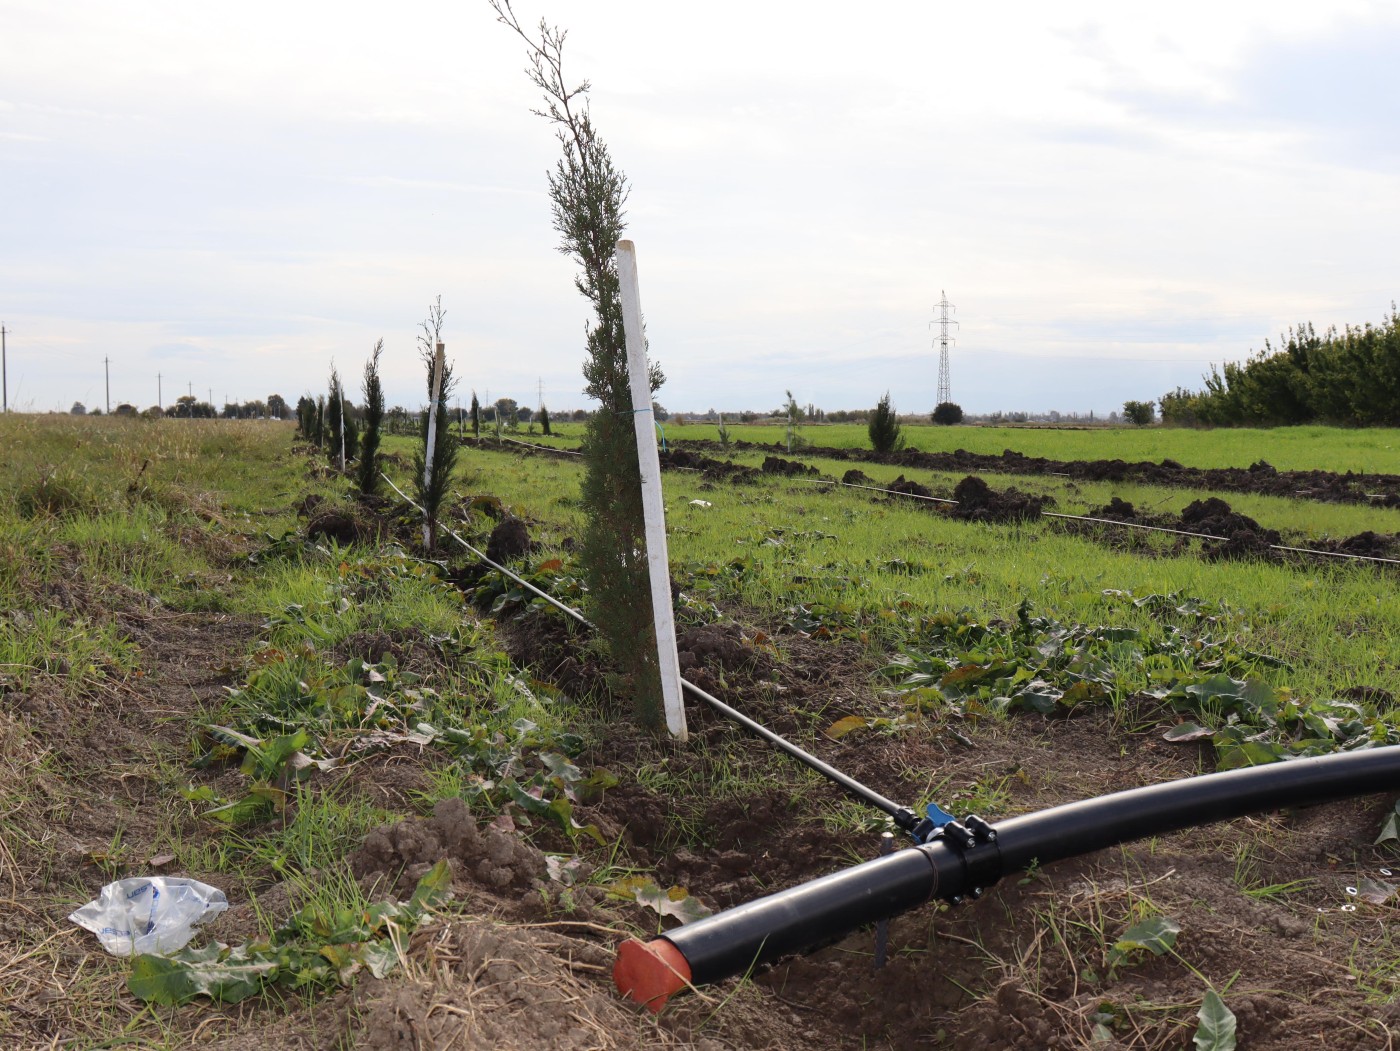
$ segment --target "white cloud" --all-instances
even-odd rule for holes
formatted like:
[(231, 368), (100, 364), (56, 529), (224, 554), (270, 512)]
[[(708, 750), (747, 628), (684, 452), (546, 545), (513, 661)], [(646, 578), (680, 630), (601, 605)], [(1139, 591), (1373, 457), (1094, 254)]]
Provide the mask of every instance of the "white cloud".
[[(979, 5), (953, 9), (901, 0), (871, 13), (835, 3), (789, 8), (724, 1), (687, 10), (652, 4), (572, 5), (554, 0), (518, 8), (527, 25), (541, 12), (571, 29), (567, 55), (573, 74), (593, 80), (593, 116), (635, 189), (629, 205), (653, 347), (671, 379), (661, 398), (671, 408), (727, 406), (740, 390), (758, 408), (778, 403), (785, 389), (831, 407), (872, 403), (888, 387), (909, 406), (931, 402), (937, 372), (928, 320), (944, 287), (964, 321), (953, 364), (954, 394), (969, 408), (1109, 408), (1199, 379), (1203, 361), (1242, 357), (1290, 322), (1344, 323), (1376, 319), (1394, 296), (1400, 269), (1389, 248), (1400, 229), (1394, 150), (1396, 19), (1383, 4), (1189, 3), (1147, 12), (1119, 3)], [(524, 50), (484, 5), (250, 4), (215, 9), (162, 0), (133, 9), (80, 0), (61, 5), (11, 0), (0, 92), (7, 194), (0, 308), (34, 403), (65, 407), (108, 355), (132, 376), (161, 371), (152, 347), (189, 346), (190, 383), (295, 395), (323, 385), (332, 355), (348, 376), (378, 336), (386, 337), (392, 401), (420, 398), (413, 337), (428, 300), (441, 292), (464, 384), (529, 401), (541, 375), (551, 406), (580, 405), (583, 305), (551, 231), (544, 181), (557, 149), (524, 73)]]

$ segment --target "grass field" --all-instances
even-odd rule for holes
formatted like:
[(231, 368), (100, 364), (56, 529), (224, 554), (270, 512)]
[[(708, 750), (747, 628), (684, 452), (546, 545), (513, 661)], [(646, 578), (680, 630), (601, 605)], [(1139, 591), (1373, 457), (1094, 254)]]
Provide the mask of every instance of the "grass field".
[[(1400, 473), (1400, 438), (1392, 428), (1347, 429), (1313, 426), (1267, 429), (1234, 429), (1200, 430), (1155, 427), (1143, 428), (1120, 427), (1064, 430), (1033, 427), (933, 426), (908, 424), (903, 431), (908, 448), (931, 452), (947, 452), (962, 449), (975, 453), (997, 455), (1010, 448), (1030, 456), (1061, 460), (1090, 459), (1121, 459), (1134, 462), (1172, 459), (1192, 468), (1244, 467), (1263, 459), (1280, 470), (1316, 469), (1343, 472)], [(815, 424), (802, 427), (800, 437), (818, 446), (860, 449), (870, 448), (864, 424)], [(747, 425), (727, 424), (731, 440), (771, 445), (785, 441), (785, 428), (779, 425)], [(554, 424), (550, 440), (526, 430), (518, 438), (575, 447), (581, 439), (583, 424)], [(676, 439), (718, 440), (717, 425), (665, 423), (665, 434)]]
[[(1171, 554), (1172, 541), (1163, 540), (1157, 557), (1106, 550), (1102, 543), (1069, 534), (1049, 521), (1021, 526), (980, 527), (948, 520), (914, 504), (877, 502), (870, 493), (773, 479), (754, 486), (715, 486), (694, 475), (666, 474), (668, 527), (672, 560), (682, 565), (720, 565), (743, 558), (754, 567), (739, 580), (734, 597), (753, 609), (780, 612), (798, 603), (847, 604), (872, 613), (906, 599), (925, 609), (968, 609), (1009, 618), (1023, 600), (1070, 621), (1100, 621), (1116, 603), (1103, 592), (1175, 593), (1224, 602), (1239, 611), (1262, 646), (1290, 661), (1290, 684), (1305, 694), (1332, 693), (1366, 681), (1400, 694), (1400, 670), (1388, 640), (1400, 636), (1400, 594), (1393, 575), (1367, 566), (1323, 565), (1302, 569), (1256, 563), (1204, 562), (1193, 553)], [(508, 504), (548, 524), (544, 536), (559, 540), (580, 528), (574, 494), (582, 465), (543, 456), (522, 461), (512, 454), (464, 454), (464, 490), (508, 494)], [(1363, 529), (1400, 533), (1400, 511), (1231, 495), (1232, 505), (1274, 528), (1299, 536), (1350, 535)], [(1116, 495), (1165, 511), (1209, 494), (1104, 483), (1075, 485), (1069, 494), (1063, 481), (1009, 477), (1006, 483), (1057, 496), (1056, 510), (1086, 511)], [(806, 461), (838, 477), (850, 464), (810, 458)], [(957, 478), (920, 474), (920, 480), (949, 491)], [(876, 482), (893, 480), (898, 470), (870, 468)], [(736, 454), (734, 460), (758, 465), (763, 454)], [(1129, 618), (1139, 625), (1149, 619), (1142, 613)]]

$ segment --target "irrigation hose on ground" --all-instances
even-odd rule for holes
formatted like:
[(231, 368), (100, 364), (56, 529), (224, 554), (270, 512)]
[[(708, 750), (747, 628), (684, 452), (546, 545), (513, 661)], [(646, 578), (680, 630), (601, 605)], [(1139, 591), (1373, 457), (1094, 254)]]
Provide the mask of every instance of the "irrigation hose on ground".
[(1314, 805), (1351, 797), (1400, 789), (1400, 745), (1215, 773), (1117, 793), (1057, 807), (990, 825), (973, 817), (949, 827), (929, 841), (756, 900), (676, 929), (648, 942), (629, 940), (620, 947), (613, 974), (619, 993), (657, 1012), (676, 992), (741, 974), (785, 955), (815, 950), (854, 931), (937, 898), (952, 903), (975, 897), (1006, 874), (1090, 853), (1116, 844), (1280, 808)]

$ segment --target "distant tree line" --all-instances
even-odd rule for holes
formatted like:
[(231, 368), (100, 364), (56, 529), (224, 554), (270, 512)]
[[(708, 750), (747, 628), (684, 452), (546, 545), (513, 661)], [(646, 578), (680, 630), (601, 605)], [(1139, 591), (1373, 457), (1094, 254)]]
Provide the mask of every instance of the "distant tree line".
[(1318, 422), (1356, 426), (1400, 426), (1400, 318), (1393, 303), (1389, 314), (1379, 326), (1348, 327), (1339, 333), (1334, 327), (1319, 335), (1309, 323), (1289, 331), (1278, 349), (1269, 343), (1243, 363), (1229, 363), (1205, 376), (1205, 390), (1195, 392), (1179, 388), (1160, 397), (1159, 412), (1164, 423), (1188, 426), (1269, 426)]
[[(291, 410), (280, 394), (271, 394), (266, 401), (227, 402), (220, 411), (211, 403), (199, 400), (191, 395), (180, 396), (174, 405), (164, 408), (155, 404), (142, 411), (130, 403), (119, 403), (112, 411), (112, 416), (154, 419), (165, 417), (179, 418), (274, 419), (289, 419)], [(81, 402), (75, 402), (69, 411), (74, 415), (103, 415), (102, 409), (95, 407), (89, 411)]]

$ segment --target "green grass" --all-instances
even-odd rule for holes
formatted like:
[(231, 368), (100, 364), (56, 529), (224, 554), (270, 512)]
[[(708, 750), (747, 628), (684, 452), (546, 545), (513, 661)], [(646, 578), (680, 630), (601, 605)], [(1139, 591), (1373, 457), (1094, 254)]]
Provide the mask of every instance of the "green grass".
[[(930, 452), (950, 452), (960, 449), (973, 453), (998, 456), (1008, 449), (1030, 456), (1059, 460), (1121, 459), (1130, 462), (1173, 459), (1191, 468), (1244, 468), (1262, 459), (1280, 470), (1318, 470), (1365, 473), (1400, 473), (1400, 438), (1394, 428), (1338, 428), (1319, 426), (1198, 430), (1185, 428), (1104, 426), (1081, 429), (974, 426), (943, 427), (905, 423), (902, 433), (909, 449)], [(800, 436), (814, 446), (870, 450), (866, 424), (806, 424)], [(727, 423), (731, 442), (744, 441), (769, 447), (785, 441), (785, 426), (775, 423), (743, 424)], [(576, 450), (583, 436), (583, 423), (553, 426), (550, 438), (522, 429), (508, 436), (524, 442)], [(664, 425), (668, 440), (718, 440), (718, 425), (703, 423), (677, 424), (674, 420)]]
[[(1106, 505), (1114, 496), (1132, 503), (1141, 513), (1161, 516), (1178, 515), (1187, 504), (1213, 496), (1220, 498), (1238, 512), (1254, 518), (1264, 527), (1277, 529), (1296, 538), (1339, 538), (1370, 530), (1382, 533), (1400, 533), (1400, 509), (1200, 489), (1185, 489), (1124, 482), (1089, 482), (1050, 475), (981, 474), (996, 491), (1013, 486), (1025, 492), (1052, 497), (1056, 503), (1046, 509), (1065, 514), (1088, 514)], [(877, 486), (887, 486), (900, 476), (920, 483), (946, 499), (968, 472), (942, 472), (864, 464), (803, 455), (800, 461), (837, 480), (855, 465)], [(760, 451), (737, 451), (725, 458), (739, 464), (759, 469), (767, 454)], [(810, 489), (815, 493), (832, 486), (806, 479), (779, 481), (775, 476), (765, 484), (785, 484), (796, 490)], [(866, 500), (877, 498), (880, 494), (856, 490)], [(683, 474), (667, 475), (668, 483)]]
[[(1400, 473), (1400, 438), (1393, 428), (1346, 429), (1315, 426), (1262, 429), (1249, 428), (1204, 430), (1169, 428), (1098, 427), (1086, 429), (972, 426), (939, 427), (925, 424), (906, 424), (902, 431), (909, 449), (931, 452), (950, 452), (960, 448), (976, 454), (999, 455), (1006, 449), (1055, 460), (1102, 459), (1157, 462), (1166, 458), (1197, 468), (1246, 467), (1262, 458), (1280, 470), (1313, 470)], [(813, 445), (840, 448), (870, 449), (865, 424), (806, 424), (799, 433)], [(729, 424), (730, 440), (770, 445), (784, 441), (784, 427), (779, 424)], [(668, 438), (718, 440), (718, 427), (712, 424), (666, 424)], [(541, 444), (577, 445), (573, 430), (565, 429), (558, 439), (518, 436)]]
[[(1011, 618), (1022, 601), (1067, 621), (1149, 627), (1150, 617), (1104, 591), (1128, 591), (1138, 595), (1177, 593), (1230, 604), (1248, 628), (1252, 648), (1287, 660), (1290, 670), (1269, 673), (1305, 696), (1331, 696), (1351, 685), (1376, 685), (1400, 695), (1400, 675), (1387, 640), (1400, 633), (1400, 595), (1389, 572), (1365, 565), (1323, 564), (1301, 568), (1260, 562), (1206, 562), (1193, 553), (1173, 555), (1167, 540), (1155, 558), (1116, 551), (1042, 521), (1019, 526), (970, 524), (948, 519), (912, 504), (877, 502), (864, 492), (765, 479), (752, 485), (708, 485), (697, 475), (677, 473), (664, 476), (671, 564), (692, 573), (706, 566), (729, 601), (737, 601), (778, 624), (796, 604), (843, 606), (873, 618), (904, 601), (926, 611), (969, 609), (981, 616)], [(464, 456), (479, 490), (496, 493), (551, 523), (545, 532), (557, 537), (576, 527), (575, 510), (560, 506), (561, 495), (576, 491), (579, 465), (543, 457), (523, 461), (509, 453), (466, 451)], [(1261, 498), (1234, 501), (1268, 526), (1304, 531), (1312, 521), (1318, 533), (1349, 534), (1363, 527), (1395, 532), (1399, 513)], [(1171, 499), (1173, 508), (1203, 494), (1136, 490), (1132, 496)], [(1104, 501), (1117, 487), (1107, 486), (1084, 502)]]

